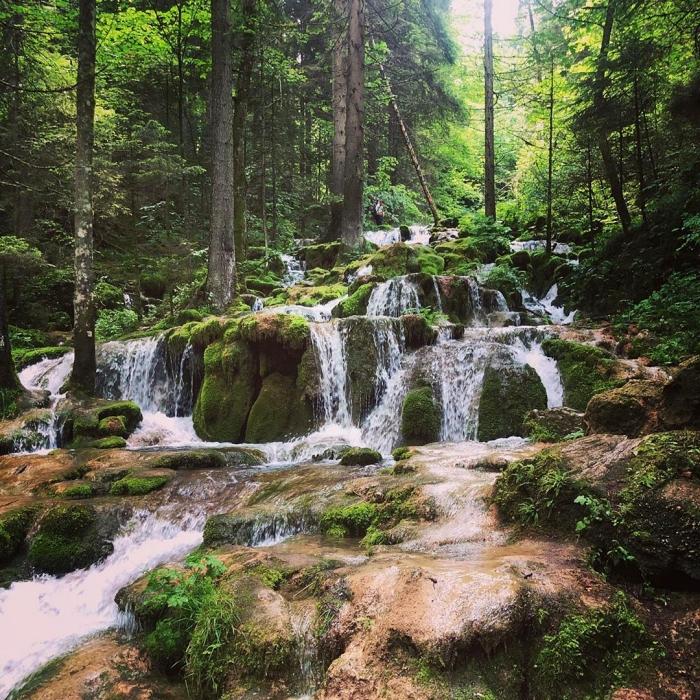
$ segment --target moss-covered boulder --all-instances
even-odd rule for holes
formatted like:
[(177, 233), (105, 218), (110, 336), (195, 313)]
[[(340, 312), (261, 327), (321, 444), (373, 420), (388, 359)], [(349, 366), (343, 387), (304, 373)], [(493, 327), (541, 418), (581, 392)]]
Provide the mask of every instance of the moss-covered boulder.
[(407, 348), (411, 350), (434, 344), (437, 339), (437, 330), (431, 326), (425, 317), (418, 314), (406, 314), (400, 317), (400, 321), (403, 327), (405, 343)]
[(279, 441), (292, 436), (298, 436), (310, 432), (313, 426), (313, 406), (306, 396), (303, 382), (299, 382), (297, 377), (274, 372), (263, 379), (261, 389), (250, 411), (246, 431), (246, 442), (258, 443)]
[(148, 474), (141, 473), (124, 477), (114, 482), (110, 488), (109, 493), (114, 496), (136, 496), (145, 495), (161, 488), (169, 482), (171, 477), (165, 474)]
[(594, 547), (592, 560), (599, 569), (636, 577), (641, 574), (663, 586), (696, 588), (700, 580), (700, 542), (697, 535), (700, 530), (700, 433), (693, 431), (670, 431), (632, 439), (618, 435), (592, 435), (543, 451), (534, 457), (510, 464), (497, 480), (494, 491), (494, 501), (505, 519), (530, 526), (550, 523), (568, 533), (584, 537)]
[(301, 249), (300, 254), (306, 264), (307, 268), (321, 268), (327, 270), (331, 270), (335, 265), (342, 248), (342, 244), (339, 240), (333, 242), (316, 244), (307, 246)]
[(46, 346), (48, 347), (30, 348), (21, 348), (13, 349), (13, 359), (15, 364), (15, 368), (18, 372), (31, 365), (46, 359), (52, 359), (60, 357), (73, 350), (71, 347), (63, 346)]
[(439, 403), (436, 399), (431, 386), (423, 386), (409, 391), (404, 399), (401, 418), (402, 434), (406, 443), (410, 445), (421, 445), (439, 440), (442, 415), (442, 411)]
[(126, 424), (125, 417), (121, 415), (116, 416), (109, 416), (100, 420), (98, 424), (98, 434), (103, 437), (114, 436), (124, 437), (129, 433)]
[(0, 565), (4, 565), (14, 557), (20, 550), (23, 546), (27, 535), (37, 515), (37, 509), (32, 507), (22, 507), (3, 513), (0, 517)]
[(347, 294), (347, 287), (341, 283), (309, 286), (305, 285), (300, 285), (287, 289), (286, 299), (286, 303), (290, 304), (310, 307), (326, 303), (339, 298)]
[(527, 414), (524, 421), (524, 429), (527, 437), (534, 441), (553, 442), (558, 442), (571, 435), (582, 436), (584, 429), (584, 414), (566, 407), (547, 409), (535, 409)]
[(478, 440), (485, 441), (511, 436), (523, 436), (525, 432), (523, 423), (526, 415), (534, 409), (543, 409), (547, 407), (547, 398), (546, 391), (535, 370), (526, 365), (519, 366), (492, 364), (485, 370), (479, 404), (478, 421)]
[(700, 429), (700, 356), (694, 356), (681, 363), (663, 389), (661, 420), (668, 429), (689, 428)]
[(38, 571), (51, 574), (63, 574), (78, 568), (85, 568), (110, 554), (113, 548), (111, 543), (106, 540), (98, 525), (98, 517), (95, 508), (83, 505), (57, 505), (45, 512), (39, 521), (36, 533), (32, 536), (28, 553), (28, 559), (31, 566)]
[(585, 423), (589, 433), (606, 433), (621, 434), (633, 437), (660, 429), (661, 425), (659, 410), (662, 398), (663, 385), (659, 382), (643, 380), (631, 380), (621, 387), (600, 393), (591, 398), (585, 412)]
[(159, 456), (156, 460), (149, 465), (153, 468), (161, 469), (184, 470), (216, 469), (225, 467), (227, 463), (224, 455), (221, 451), (215, 450), (184, 450)]
[(339, 318), (346, 318), (352, 316), (358, 316), (366, 313), (368, 302), (372, 292), (377, 283), (368, 282), (359, 286), (350, 296), (339, 303), (333, 310), (333, 316)]
[(545, 340), (541, 345), (545, 353), (557, 361), (564, 389), (564, 401), (565, 405), (579, 411), (585, 411), (589, 401), (593, 395), (619, 386), (620, 382), (616, 377), (617, 362), (610, 354), (599, 348), (581, 343), (554, 338)]
[(353, 447), (345, 451), (340, 461), (341, 465), (346, 466), (363, 466), (381, 463), (382, 457), (380, 453), (370, 448), (362, 447)]
[(99, 422), (108, 417), (122, 417), (127, 433), (131, 434), (141, 422), (143, 418), (140, 407), (134, 401), (118, 401), (99, 407), (96, 412), (96, 416)]
[(346, 280), (357, 274), (358, 270), (371, 266), (373, 276), (381, 280), (386, 280), (403, 275), (422, 272), (429, 275), (438, 275), (444, 270), (444, 261), (433, 249), (427, 246), (410, 246), (403, 243), (397, 243), (382, 248), (349, 264), (345, 270)]
[(209, 346), (204, 353), (205, 375), (196, 403), (193, 416), (195, 430), (202, 439), (213, 441), (228, 441), (237, 442), (243, 440), (247, 418), (257, 394), (258, 386), (258, 358), (248, 344), (239, 340), (222, 340)]

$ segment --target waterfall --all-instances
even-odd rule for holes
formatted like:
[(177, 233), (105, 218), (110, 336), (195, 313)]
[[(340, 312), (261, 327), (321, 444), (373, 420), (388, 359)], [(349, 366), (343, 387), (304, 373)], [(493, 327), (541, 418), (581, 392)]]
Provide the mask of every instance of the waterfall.
[(347, 366), (342, 324), (335, 322), (328, 323), (314, 323), (310, 324), (311, 340), (318, 363), (320, 383), (320, 401), (321, 417), (324, 424), (337, 424), (343, 427), (351, 427), (352, 421), (348, 398), (347, 373)]
[(280, 256), (285, 266), (285, 273), (283, 277), (283, 285), (286, 287), (294, 286), (303, 280), (305, 276), (305, 268), (304, 263), (294, 256), (289, 254), (281, 254)]
[(564, 391), (560, 373), (556, 361), (545, 354), (539, 341), (533, 340), (529, 344), (518, 338), (514, 346), (515, 358), (522, 364), (527, 364), (535, 370), (546, 391), (548, 408), (557, 408), (562, 406), (564, 401)]
[(564, 325), (572, 324), (576, 314), (575, 310), (567, 314), (564, 307), (556, 306), (555, 301), (558, 295), (558, 285), (555, 283), (542, 298), (538, 299), (528, 294), (525, 290), (521, 290), (522, 301), (525, 308), (534, 313), (543, 316), (555, 324)]
[(408, 280), (406, 276), (400, 276), (380, 284), (373, 289), (368, 302), (367, 315), (371, 317), (384, 316), (397, 317), (411, 310), (419, 309), (421, 305), (415, 284)]

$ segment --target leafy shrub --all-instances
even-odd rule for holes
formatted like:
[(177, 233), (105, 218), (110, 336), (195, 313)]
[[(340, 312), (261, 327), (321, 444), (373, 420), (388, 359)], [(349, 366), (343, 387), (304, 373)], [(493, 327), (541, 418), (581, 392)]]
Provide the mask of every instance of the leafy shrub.
[(128, 309), (104, 309), (99, 312), (95, 326), (96, 339), (101, 340), (107, 340), (118, 337), (135, 330), (138, 325), (138, 317), (135, 311)]
[[(374, 175), (370, 177), (364, 192), (364, 198), (365, 212), (370, 212), (372, 204), (377, 198), (383, 200), (385, 213), (385, 224), (397, 224), (419, 221), (425, 218), (417, 204), (417, 195), (402, 184), (391, 184), (391, 176), (398, 163), (396, 158), (388, 156), (380, 158), (377, 169)], [(368, 215), (365, 226), (370, 229), (377, 226)]]
[(700, 352), (700, 274), (696, 272), (689, 273), (675, 273), (655, 292), (617, 317), (615, 321), (619, 331), (629, 324), (635, 324), (639, 329), (649, 332), (645, 338), (634, 341), (633, 351), (636, 355), (647, 354), (655, 362), (661, 364), (671, 364), (679, 362), (682, 358)]

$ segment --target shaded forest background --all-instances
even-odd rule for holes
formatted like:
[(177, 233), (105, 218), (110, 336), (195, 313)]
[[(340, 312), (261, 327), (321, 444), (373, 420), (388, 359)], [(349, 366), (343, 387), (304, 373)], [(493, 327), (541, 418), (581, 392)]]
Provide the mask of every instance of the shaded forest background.
[[(582, 263), (560, 285), (568, 303), (594, 316), (614, 314), (618, 325), (646, 329), (639, 351), (650, 350), (659, 362), (673, 362), (698, 349), (700, 322), (700, 8), (695, 0), (522, 0), (515, 35), (494, 38), (495, 89), (496, 220), (484, 217), (484, 99), (481, 0), (461, 3), (469, 17), (459, 19), (444, 0), (366, 0), (365, 213), (377, 196), (385, 202), (388, 226), (430, 220), (379, 69), (383, 64), (444, 222), (483, 237), (543, 238), (549, 225), (555, 240), (576, 246)], [(201, 0), (100, 0), (97, 4), (97, 32), (94, 191), (97, 337), (104, 340), (165, 319), (198, 317), (208, 311), (203, 289), (209, 233), (211, 140), (209, 118), (211, 16), (209, 3)], [(73, 188), (78, 8), (73, 0), (6, 2), (0, 3), (0, 230), (3, 236), (2, 271), (14, 346), (49, 344), (41, 334), (71, 331), (73, 323)], [(244, 126), (235, 161), (244, 196), (236, 198), (237, 216), (245, 218), (245, 253), (237, 259), (241, 287), (266, 294), (278, 278), (271, 252), (292, 250), (296, 239), (324, 239), (333, 199), (329, 185), (333, 133), (331, 83), (333, 49), (345, 29), (331, 2), (239, 0), (233, 4), (234, 107), (245, 93), (247, 106), (235, 114)], [(492, 275), (515, 284), (521, 271), (504, 259)]]

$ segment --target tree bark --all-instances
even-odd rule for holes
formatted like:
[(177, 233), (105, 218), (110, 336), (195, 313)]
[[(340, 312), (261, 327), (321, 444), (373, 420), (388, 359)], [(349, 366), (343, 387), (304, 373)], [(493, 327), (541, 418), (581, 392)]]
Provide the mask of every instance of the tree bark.
[(89, 394), (94, 393), (96, 369), (95, 344), (95, 316), (94, 295), (92, 177), (94, 135), (96, 26), (96, 0), (80, 0), (79, 8), (78, 63), (76, 111), (77, 132), (74, 186), (75, 190), (75, 212), (74, 221), (75, 243), (74, 341), (75, 355), (70, 383), (74, 387)]
[(222, 312), (234, 296), (236, 278), (233, 227), (234, 207), (232, 61), (231, 57), (232, 39), (229, 0), (211, 0), (212, 24), (212, 40), (211, 119), (212, 151), (211, 180), (212, 193), (211, 198), (210, 237), (207, 288), (214, 307)]
[(347, 95), (346, 134), (342, 227), (342, 242), (349, 247), (355, 247), (360, 243), (362, 235), (363, 205), (363, 157), (364, 135), (364, 105), (365, 31), (364, 0), (349, 0)]
[(335, 0), (335, 20), (340, 29), (334, 41), (332, 57), (332, 100), (333, 130), (330, 187), (331, 199), (331, 217), (326, 240), (334, 240), (340, 237), (342, 221), (345, 166), (346, 118), (348, 48), (347, 33), (347, 0)]
[(597, 139), (602, 158), (604, 170), (611, 192), (622, 228), (625, 233), (629, 232), (631, 225), (631, 218), (618, 172), (609, 141), (609, 129), (605, 121), (606, 102), (605, 95), (605, 78), (608, 55), (615, 14), (616, 0), (609, 0), (606, 10), (606, 14), (596, 74), (593, 105), (595, 113), (600, 120), (598, 127)]
[(484, 76), (485, 98), (485, 148), (484, 171), (484, 205), (486, 217), (496, 218), (495, 163), (494, 123), (494, 91), (493, 87), (494, 79), (493, 54), (492, 11), (492, 0), (484, 0)]

